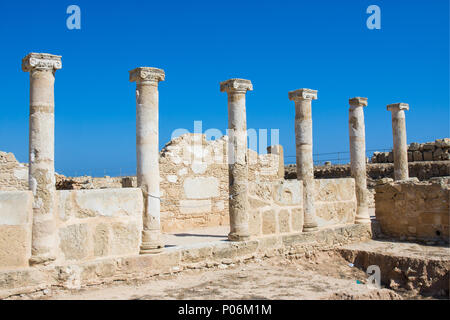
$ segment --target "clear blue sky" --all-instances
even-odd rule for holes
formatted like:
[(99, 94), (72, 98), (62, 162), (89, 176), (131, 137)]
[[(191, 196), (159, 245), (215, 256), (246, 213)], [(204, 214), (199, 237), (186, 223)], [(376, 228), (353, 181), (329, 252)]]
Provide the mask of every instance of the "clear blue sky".
[[(304, 87), (318, 90), (318, 100), (313, 102), (314, 153), (348, 151), (348, 98), (355, 96), (369, 97), (369, 106), (365, 109), (367, 149), (388, 148), (392, 146), (391, 119), (386, 104), (405, 101), (411, 105), (407, 115), (408, 142), (423, 142), (449, 136), (449, 1), (433, 0), (274, 1), (270, 0), (246, 1), (145, 1), (141, 0), (113, 1), (0, 1), (0, 23), (2, 74), (0, 81), (0, 150), (13, 152), (21, 162), (28, 162), (28, 131), (29, 75), (21, 71), (21, 60), (28, 52), (44, 52), (63, 55), (63, 69), (56, 72), (56, 171), (67, 175), (80, 174), (114, 175), (133, 172), (135, 167), (135, 84), (128, 82), (128, 71), (141, 65), (164, 68), (167, 80), (160, 84), (160, 146), (165, 145), (175, 128), (193, 129), (193, 120), (203, 120), (203, 129), (216, 128), (225, 131), (227, 124), (227, 95), (219, 92), (219, 82), (234, 77), (251, 79), (255, 90), (247, 94), (248, 128), (280, 129), (280, 141), (287, 155), (295, 155), (294, 122), (294, 105), (288, 98), (288, 91)], [(66, 9), (71, 3), (81, 7), (81, 30), (68, 30), (66, 26)], [(381, 8), (381, 30), (368, 30), (366, 8), (373, 3)]]

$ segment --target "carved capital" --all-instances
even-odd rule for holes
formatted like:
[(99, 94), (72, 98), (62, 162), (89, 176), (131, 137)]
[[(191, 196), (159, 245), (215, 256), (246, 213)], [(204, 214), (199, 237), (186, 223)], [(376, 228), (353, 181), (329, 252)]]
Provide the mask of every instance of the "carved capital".
[(387, 110), (390, 111), (396, 111), (405, 110), (409, 110), (409, 104), (405, 103), (397, 103), (393, 104), (387, 105)]
[(368, 98), (362, 97), (356, 97), (349, 99), (349, 103), (351, 107), (364, 107), (368, 105)]
[(45, 53), (30, 53), (22, 59), (22, 71), (29, 72), (35, 70), (46, 70), (55, 71), (62, 68), (61, 56), (54, 55)]
[(164, 70), (156, 68), (150, 67), (139, 67), (130, 71), (129, 72), (129, 81), (131, 82), (144, 83), (149, 82), (154, 84), (158, 84), (159, 81), (164, 81), (165, 79), (165, 74)]
[(316, 100), (317, 98), (317, 90), (303, 88), (294, 91), (290, 91), (288, 94), (289, 100), (297, 101), (298, 100)]
[(234, 93), (234, 92), (241, 93), (246, 93), (247, 91), (251, 91), (254, 89), (250, 80), (242, 79), (230, 79), (220, 83), (220, 90), (221, 92)]

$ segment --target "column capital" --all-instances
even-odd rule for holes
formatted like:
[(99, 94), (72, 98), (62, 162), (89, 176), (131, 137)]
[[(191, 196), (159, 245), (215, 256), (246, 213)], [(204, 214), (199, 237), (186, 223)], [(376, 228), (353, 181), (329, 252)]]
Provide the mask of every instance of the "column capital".
[(349, 102), (350, 106), (355, 107), (366, 107), (368, 104), (368, 98), (362, 97), (355, 97), (350, 99), (349, 98)]
[(288, 94), (289, 100), (297, 101), (300, 100), (316, 100), (317, 98), (317, 90), (303, 88), (298, 90), (290, 91)]
[(409, 104), (405, 103), (397, 103), (393, 104), (387, 105), (387, 110), (390, 111), (396, 111), (405, 110), (409, 110)]
[(44, 53), (30, 53), (22, 59), (22, 70), (25, 72), (29, 72), (35, 70), (46, 70), (55, 71), (62, 68), (61, 56)]
[(164, 81), (165, 79), (165, 74), (164, 70), (156, 68), (150, 67), (139, 67), (129, 71), (129, 82), (145, 83), (149, 82), (154, 84), (158, 84), (159, 81)]
[(254, 89), (250, 80), (233, 78), (235, 79), (231, 79), (221, 82), (220, 85), (220, 90), (221, 92), (234, 93), (246, 93), (247, 91), (251, 91)]

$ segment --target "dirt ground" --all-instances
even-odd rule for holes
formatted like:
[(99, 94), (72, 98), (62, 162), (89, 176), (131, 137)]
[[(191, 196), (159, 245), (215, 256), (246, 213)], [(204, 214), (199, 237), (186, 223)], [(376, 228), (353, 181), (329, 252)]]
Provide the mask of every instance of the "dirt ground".
[(194, 300), (201, 299), (319, 299), (401, 299), (402, 297), (393, 291), (386, 289), (370, 289), (365, 284), (367, 277), (364, 272), (352, 266), (344, 259), (335, 253), (331, 251), (300, 259), (290, 260), (286, 258), (278, 257), (259, 259), (246, 263), (222, 265), (206, 270), (188, 270), (175, 274), (156, 277), (144, 282), (121, 283), (86, 289), (72, 292), (64, 291), (49, 291), (40, 296), (24, 295), (19, 299), (75, 299), (79, 300), (102, 299), (190, 299)]

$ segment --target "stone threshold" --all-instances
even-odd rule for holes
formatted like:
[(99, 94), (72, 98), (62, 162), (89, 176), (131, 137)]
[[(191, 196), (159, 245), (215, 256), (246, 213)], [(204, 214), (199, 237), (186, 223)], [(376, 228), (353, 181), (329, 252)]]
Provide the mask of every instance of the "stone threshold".
[(335, 226), (321, 229), (315, 232), (305, 233), (295, 233), (265, 236), (242, 242), (216, 241), (183, 246), (169, 247), (159, 254), (139, 255), (98, 259), (91, 261), (52, 266), (38, 266), (19, 269), (0, 271), (0, 299), (4, 299), (12, 296), (46, 290), (52, 288), (75, 290), (92, 286), (112, 283), (118, 281), (145, 280), (158, 275), (171, 274), (187, 269), (198, 269), (215, 267), (221, 264), (229, 264), (266, 256), (285, 255), (293, 255), (320, 250), (328, 250), (350, 243), (366, 241), (372, 238), (371, 225), (353, 225)]

